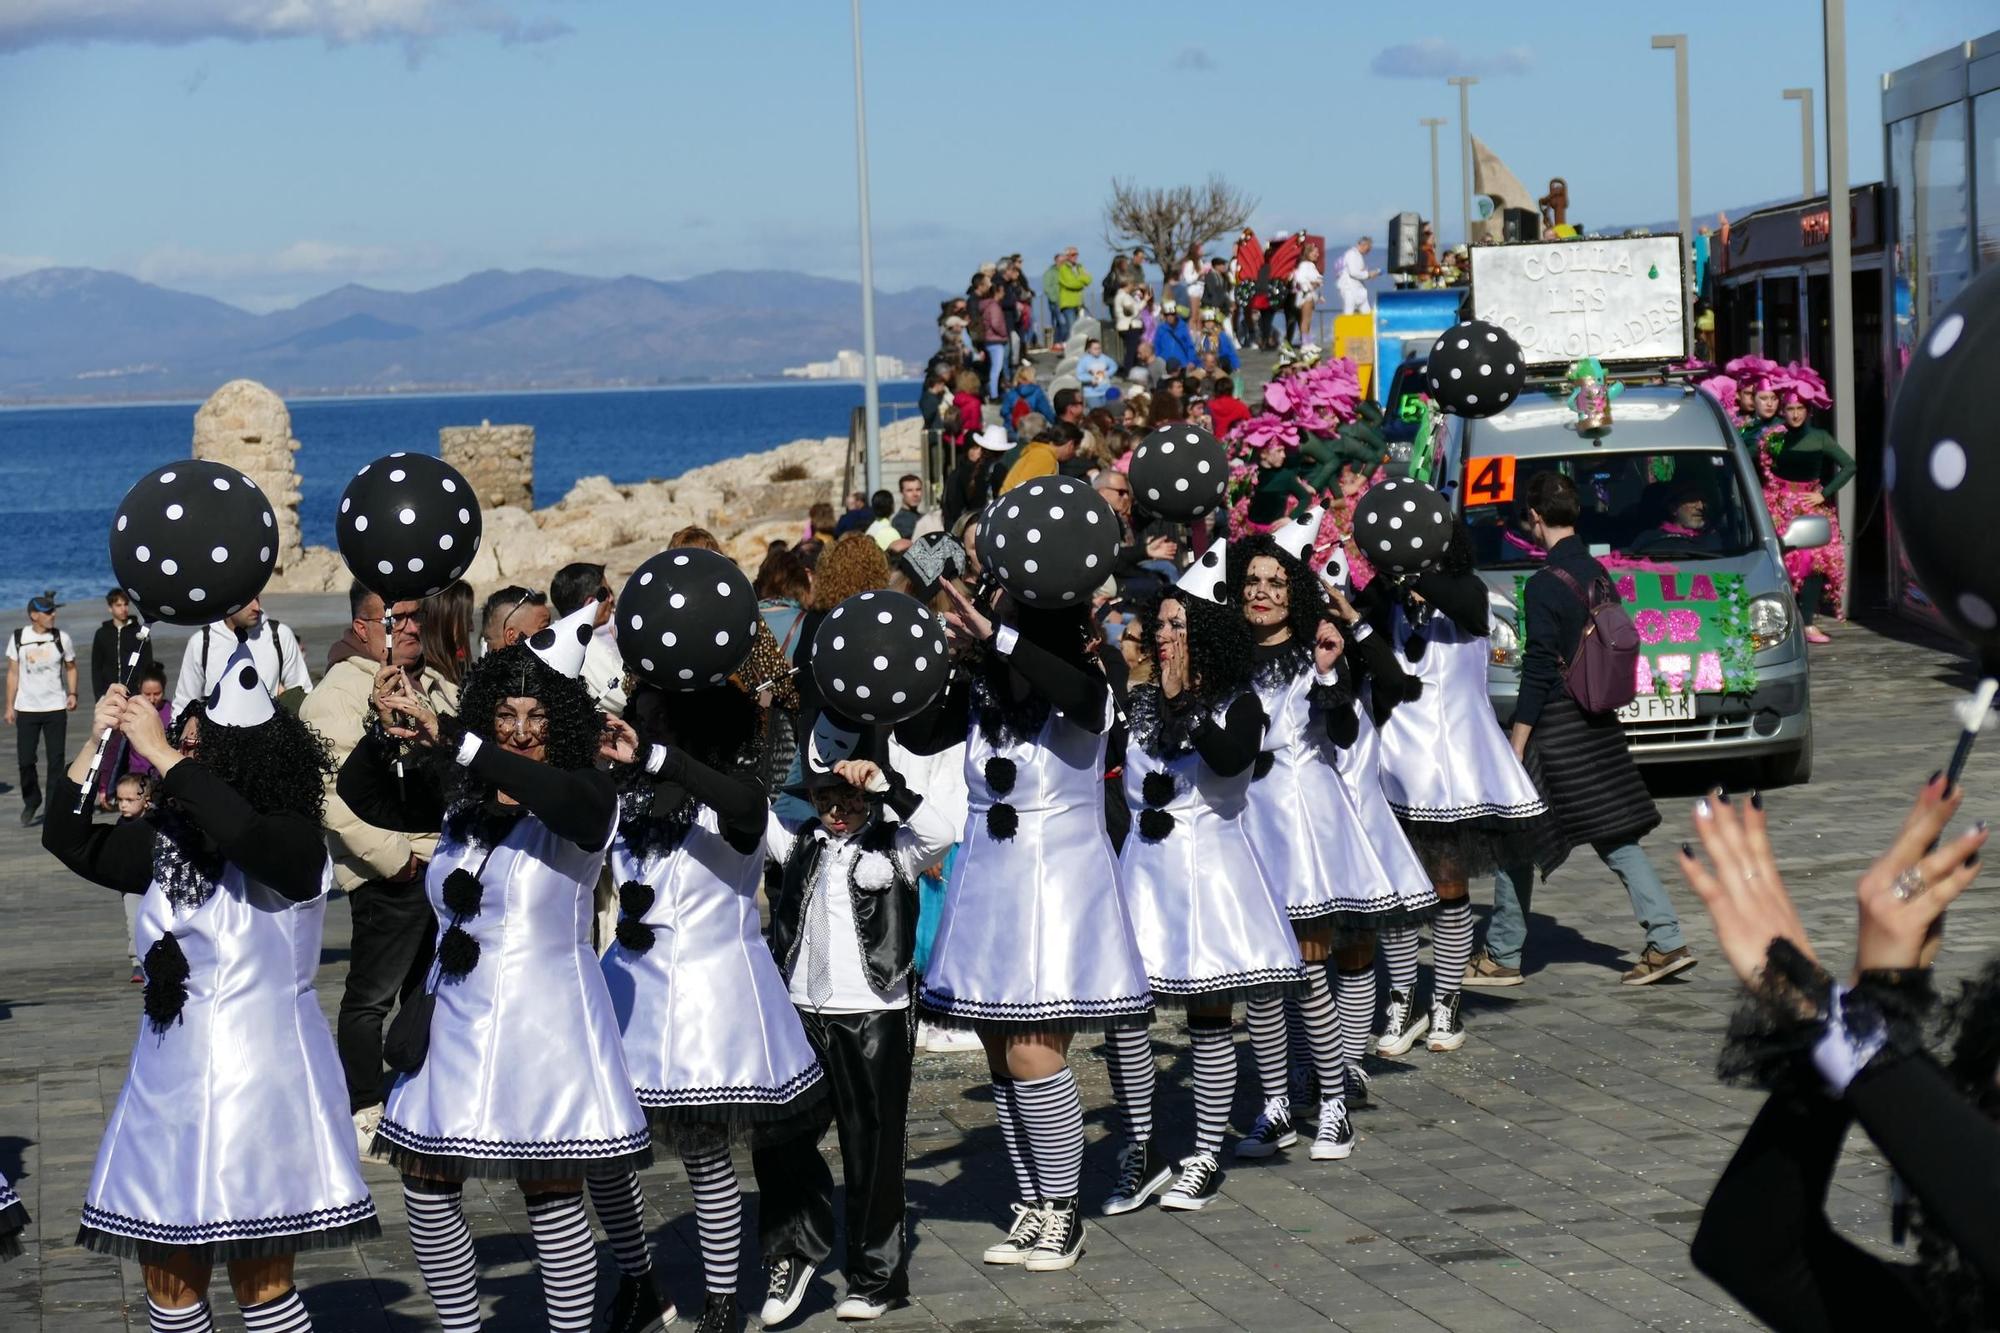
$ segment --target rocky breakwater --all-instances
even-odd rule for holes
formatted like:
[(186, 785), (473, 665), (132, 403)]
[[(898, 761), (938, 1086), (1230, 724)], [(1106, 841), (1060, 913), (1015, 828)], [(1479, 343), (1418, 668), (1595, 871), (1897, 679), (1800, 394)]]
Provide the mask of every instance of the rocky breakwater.
[[(601, 476), (584, 477), (556, 504), (533, 510), (512, 505), (486, 506), (481, 550), (464, 577), (481, 593), (509, 583), (544, 588), (555, 570), (579, 558), (603, 561), (614, 586), (649, 556), (666, 547), (674, 532), (691, 524), (710, 529), (737, 563), (754, 573), (772, 539), (798, 540), (810, 506), (823, 500), (839, 505), (847, 452), (845, 437), (806, 439), (699, 467), (673, 478), (621, 485)], [(297, 576), (282, 571), (270, 587), (277, 592), (328, 592), (346, 588), (348, 578), (335, 553), (326, 548), (309, 548), (297, 567)], [(912, 417), (882, 429), (885, 485), (901, 472), (915, 469), (921, 446), (921, 423)]]

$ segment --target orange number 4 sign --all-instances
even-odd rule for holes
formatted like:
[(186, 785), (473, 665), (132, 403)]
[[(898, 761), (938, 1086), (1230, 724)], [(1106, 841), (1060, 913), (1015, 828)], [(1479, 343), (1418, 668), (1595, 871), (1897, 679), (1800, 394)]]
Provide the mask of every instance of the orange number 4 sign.
[(1470, 460), (1465, 502), (1471, 505), (1498, 504), (1512, 502), (1515, 492), (1516, 456), (1490, 456)]

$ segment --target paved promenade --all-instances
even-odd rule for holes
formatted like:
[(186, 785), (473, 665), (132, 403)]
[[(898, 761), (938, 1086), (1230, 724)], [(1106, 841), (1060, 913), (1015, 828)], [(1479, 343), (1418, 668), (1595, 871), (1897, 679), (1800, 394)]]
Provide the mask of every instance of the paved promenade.
[[(1735, 989), (1697, 905), (1670, 870), (1671, 850), (1689, 834), (1688, 797), (1716, 775), (1683, 772), (1656, 782), (1668, 824), (1650, 843), (1703, 960), (1687, 977), (1634, 991), (1615, 984), (1621, 961), (1639, 941), (1617, 881), (1585, 854), (1538, 892), (1525, 988), (1468, 995), (1469, 1042), (1459, 1053), (1380, 1064), (1353, 1158), (1319, 1165), (1304, 1156), (1230, 1168), (1221, 1200), (1199, 1215), (1142, 1211), (1092, 1228), (1087, 1256), (1073, 1272), (1041, 1276), (980, 1264), (1012, 1190), (978, 1057), (920, 1055), (909, 1141), (916, 1301), (880, 1324), (899, 1330), (1349, 1329), (1357, 1333), (1741, 1328), (1750, 1323), (1688, 1265), (1687, 1246), (1706, 1195), (1757, 1105), (1756, 1095), (1719, 1086), (1711, 1070)], [(0, 810), (0, 1166), (17, 1181), (34, 1216), (26, 1257), (0, 1269), (0, 1329), (12, 1333), (145, 1329), (139, 1270), (72, 1245), (97, 1139), (121, 1081), (138, 1009), (114, 896), (79, 883), (42, 853), (5, 795)], [(1813, 784), (1766, 797), (1784, 870), (1824, 957), (1851, 957), (1853, 879), (1898, 823), (1912, 791), (1949, 753), (1959, 664), (1936, 646), (1839, 626), (1834, 645), (1814, 652), (1819, 767)], [(434, 1327), (405, 1238), (396, 1176), (369, 1165), (386, 1232), (379, 1242), (303, 1259), (298, 1278), (320, 1330), (402, 1333)], [(537, 1329), (540, 1292), (518, 1191), (475, 1184), (467, 1188), (491, 1330)], [(690, 1191), (676, 1162), (648, 1172), (649, 1224), (665, 1277), (684, 1308), (700, 1304)], [(1886, 1241), (1886, 1182), (1880, 1160), (1857, 1134), (1829, 1201), (1837, 1222), (1868, 1244)], [(1088, 1109), (1087, 1201), (1102, 1199), (1117, 1150), (1108, 1084), (1094, 1038), (1081, 1040), (1075, 1057)], [(1186, 1151), (1192, 1109), (1184, 1033), (1165, 1021), (1153, 1029), (1161, 1066), (1161, 1134), (1169, 1151)], [(1945, 968), (1960, 973), (2000, 945), (2000, 889), (1985, 884), (1952, 913)], [(1990, 740), (1972, 762), (1966, 819), (2000, 815), (2000, 740)], [(319, 996), (331, 1015), (346, 969), (347, 908), (331, 906)], [(819, 1282), (798, 1328), (830, 1329), (838, 1282)], [(1257, 1109), (1246, 1047), (1235, 1124), (1247, 1128)], [(217, 1285), (218, 1327), (241, 1328), (226, 1290)], [(757, 1268), (746, 1267), (746, 1300), (762, 1297)], [(615, 1278), (602, 1250), (603, 1298)]]

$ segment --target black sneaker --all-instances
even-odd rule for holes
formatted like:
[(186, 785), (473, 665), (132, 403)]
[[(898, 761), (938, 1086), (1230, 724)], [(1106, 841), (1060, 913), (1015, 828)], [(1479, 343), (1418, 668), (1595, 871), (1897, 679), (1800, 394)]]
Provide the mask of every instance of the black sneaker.
[(983, 1252), (983, 1263), (995, 1265), (1023, 1264), (1036, 1247), (1045, 1219), (1044, 1212), (1039, 1205), (1015, 1203), (1010, 1205), (1014, 1214), (1014, 1219), (1006, 1236)]
[(1371, 1090), (1371, 1078), (1360, 1063), (1353, 1063), (1346, 1066), (1345, 1093), (1345, 1105), (1349, 1113), (1374, 1109)]
[(1236, 1143), (1233, 1154), (1238, 1158), (1251, 1160), (1267, 1158), (1297, 1142), (1297, 1135), (1288, 1104), (1275, 1098), (1267, 1101), (1251, 1131)]
[(651, 1271), (638, 1275), (621, 1274), (606, 1327), (606, 1333), (654, 1333), (674, 1321), (678, 1312), (664, 1300), (655, 1285)]
[(1191, 1211), (1202, 1209), (1217, 1196), (1222, 1175), (1217, 1159), (1208, 1153), (1198, 1153), (1181, 1161), (1179, 1175), (1172, 1187), (1162, 1196), (1160, 1206), (1164, 1209)]
[(694, 1333), (743, 1333), (746, 1325), (746, 1319), (733, 1294), (718, 1294), (712, 1293), (707, 1295), (699, 1321), (695, 1324)]
[(1355, 1134), (1343, 1100), (1337, 1096), (1322, 1100), (1319, 1115), (1318, 1128), (1310, 1155), (1315, 1161), (1342, 1160), (1351, 1154), (1355, 1140)]
[(1081, 1217), (1077, 1198), (1046, 1199), (1041, 1202), (1043, 1225), (1033, 1248), (1025, 1260), (1025, 1268), (1032, 1272), (1057, 1271), (1073, 1267), (1083, 1251), (1086, 1228)]
[(788, 1256), (773, 1260), (768, 1267), (767, 1294), (759, 1315), (764, 1327), (773, 1327), (791, 1318), (802, 1302), (816, 1267), (801, 1258)]
[(1461, 1014), (1462, 993), (1456, 992), (1442, 998), (1434, 998), (1429, 1024), (1428, 1049), (1433, 1052), (1453, 1052), (1463, 1046), (1466, 1038), (1466, 1030)]
[(1172, 1166), (1149, 1140), (1129, 1143), (1120, 1152), (1118, 1182), (1100, 1210), (1104, 1215), (1113, 1216), (1136, 1210), (1173, 1178)]
[(1382, 1056), (1400, 1056), (1406, 1054), (1429, 1029), (1431, 1019), (1417, 1010), (1411, 993), (1393, 989), (1389, 991), (1384, 1030), (1375, 1043), (1375, 1051)]

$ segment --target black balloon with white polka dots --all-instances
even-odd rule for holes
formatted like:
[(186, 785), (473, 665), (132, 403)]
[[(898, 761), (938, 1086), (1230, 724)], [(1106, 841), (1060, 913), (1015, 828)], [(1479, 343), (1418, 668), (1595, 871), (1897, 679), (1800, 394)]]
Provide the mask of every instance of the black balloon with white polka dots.
[(858, 593), (842, 602), (821, 622), (812, 644), (811, 669), (827, 704), (850, 717), (871, 723), (894, 723), (916, 715), (929, 706), (947, 682), (949, 671), (945, 630), (941, 620), (913, 597), (887, 590)]
[(1086, 604), (1089, 594), (1109, 577), (1119, 541), (1119, 522), (1106, 501), (1088, 484), (1073, 477), (1051, 476), (1024, 482), (996, 499), (982, 514), (976, 536), (981, 562), (1011, 594), (1026, 604), (1046, 609)]
[(614, 620), (617, 646), (627, 668), (664, 690), (687, 691), (719, 684), (742, 665), (753, 647), (761, 620), (753, 586), (737, 565), (723, 554), (702, 548), (678, 548), (659, 552), (642, 563), (620, 591)]
[(1525, 380), (1525, 362), (1517, 343), (1503, 328), (1482, 321), (1467, 320), (1446, 330), (1433, 344), (1424, 373), (1429, 395), (1444, 411), (1464, 417), (1478, 418), (1496, 415), (1519, 396)]
[(477, 554), (483, 529), (481, 510), (471, 486), (458, 470), (434, 455), (398, 451), (363, 466), (344, 490), (335, 515), (336, 544), (353, 577), (390, 603), (433, 595), (460, 578)]
[(148, 474), (131, 488), (117, 507), (110, 534), (110, 560), (116, 580), (145, 617), (181, 626), (211, 623), (235, 612), (261, 593), (274, 568), (278, 542), (274, 513), (268, 498), (247, 475), (220, 463), (190, 459), (173, 462)]
[(1135, 505), (1170, 520), (1189, 521), (1213, 512), (1225, 502), (1229, 471), (1227, 449), (1211, 432), (1191, 424), (1164, 425), (1148, 434), (1132, 452), (1129, 474)]
[(1389, 480), (1366, 491), (1355, 505), (1353, 535), (1360, 550), (1375, 567), (1391, 574), (1412, 574), (1428, 568), (1444, 555), (1452, 533), (1454, 518), (1449, 500), (1433, 488), (1412, 479)]
[(1928, 600), (1976, 649), (1985, 673), (2000, 672), (2000, 486), (2000, 437), (1994, 432), (1995, 386), (2000, 383), (2000, 266), (1990, 266), (1938, 315), (1917, 340), (1893, 402), (1883, 472), (1899, 541)]

